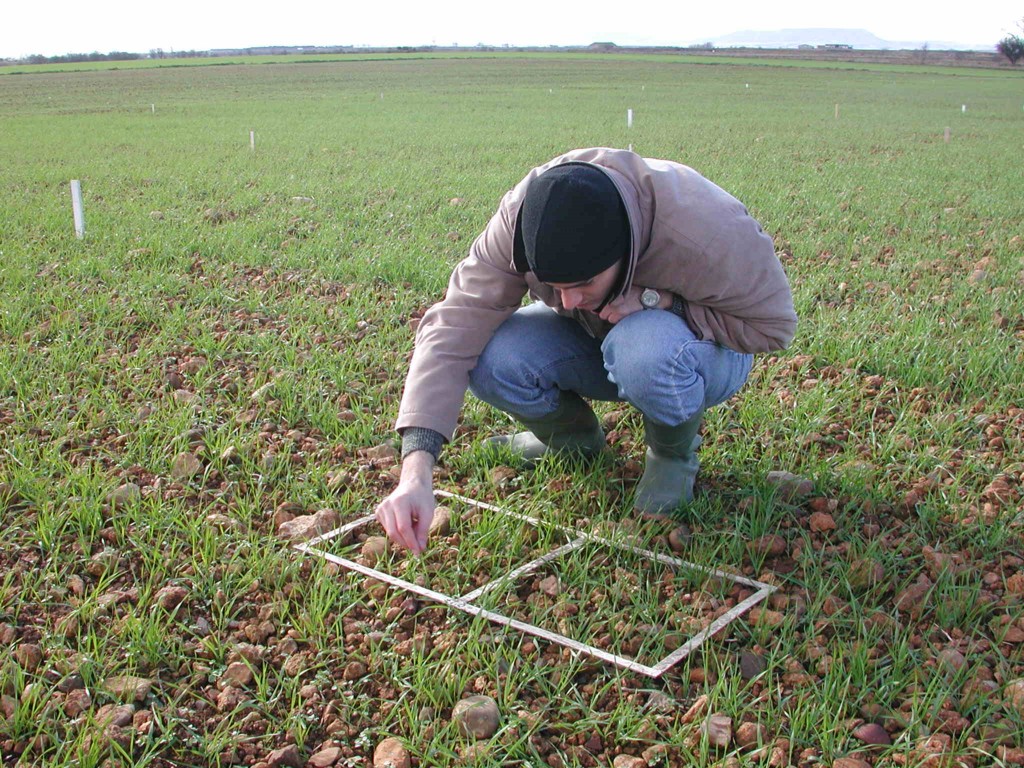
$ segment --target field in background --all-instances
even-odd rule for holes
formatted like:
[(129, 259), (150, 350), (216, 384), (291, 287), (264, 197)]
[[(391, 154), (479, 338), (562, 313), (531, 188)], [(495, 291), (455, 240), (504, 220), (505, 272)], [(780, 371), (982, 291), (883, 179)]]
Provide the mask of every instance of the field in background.
[[(998, 71), (843, 70), (631, 59), (513, 58), (380, 60), (0, 75), (0, 507), (7, 530), (0, 556), (0, 639), (14, 652), (0, 663), (2, 759), (36, 765), (249, 765), (290, 744), (305, 757), (336, 742), (338, 765), (364, 765), (383, 736), (398, 735), (421, 765), (446, 764), (468, 748), (448, 717), (463, 694), (484, 692), (499, 701), (503, 730), (466, 760), (605, 766), (624, 753), (667, 764), (800, 765), (851, 758), (877, 765), (920, 765), (933, 752), (976, 766), (1023, 761), (1024, 563), (1022, 556), (1024, 269), (1020, 164), (1024, 95), (1019, 75)], [(506, 191), (531, 167), (571, 147), (610, 145), (687, 163), (743, 200), (771, 234), (793, 284), (801, 326), (787, 353), (760, 359), (747, 389), (709, 417), (689, 557), (780, 585), (774, 602), (655, 684), (381, 590), (291, 554), (275, 532), (283, 518), (331, 507), (344, 521), (364, 514), (395, 484), (391, 432), (415, 325)], [(508, 425), (504, 417), (472, 401), (439, 473), (439, 486), (576, 526), (612, 525), (667, 548), (663, 533), (622, 520), (640, 466), (639, 421), (630, 411), (603, 405), (612, 452), (588, 470), (552, 460), (530, 474), (491, 465), (478, 439)], [(150, 683), (119, 726), (109, 725), (112, 679), (129, 674)], [(790, 471), (814, 483), (810, 494), (790, 497), (765, 481), (771, 470)], [(88, 236), (73, 236), (69, 180), (82, 180)], [(708, 713), (732, 717), (729, 745), (719, 748), (701, 727)], [(868, 750), (863, 724), (878, 724), (893, 744)], [(240, 660), (254, 675), (243, 683), (227, 671)]]

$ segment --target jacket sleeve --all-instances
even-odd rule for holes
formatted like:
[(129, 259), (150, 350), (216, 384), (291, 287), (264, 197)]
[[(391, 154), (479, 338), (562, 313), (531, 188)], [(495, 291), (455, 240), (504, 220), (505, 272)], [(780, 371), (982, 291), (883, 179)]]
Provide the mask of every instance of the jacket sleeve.
[[(687, 321), (701, 338), (713, 339), (724, 346), (745, 353), (769, 352), (785, 348), (794, 337), (797, 321), (789, 282), (775, 253), (773, 241), (736, 198), (727, 198), (715, 207), (713, 214), (702, 217), (703, 226), (690, 228), (703, 233), (699, 243), (688, 237), (686, 227), (678, 228), (673, 239), (680, 249), (673, 259), (677, 265), (671, 290), (683, 298)], [(675, 222), (668, 221), (661, 225), (674, 227)]]
[(503, 204), (471, 247), (467, 258), (458, 264), (452, 273), (444, 299), (429, 309), (420, 323), (396, 425), (397, 430), (415, 426), (433, 430), (451, 441), (468, 385), (468, 377), (480, 354), (499, 325), (520, 306), (527, 289), (525, 278), (511, 267), (513, 230), (507, 207)]

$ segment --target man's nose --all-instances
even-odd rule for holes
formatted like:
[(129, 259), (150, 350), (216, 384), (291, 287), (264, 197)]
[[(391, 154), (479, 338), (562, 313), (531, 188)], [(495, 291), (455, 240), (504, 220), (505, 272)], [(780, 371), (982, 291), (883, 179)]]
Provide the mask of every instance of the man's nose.
[(574, 309), (579, 305), (580, 299), (580, 295), (578, 291), (566, 290), (560, 290), (562, 306), (566, 309)]

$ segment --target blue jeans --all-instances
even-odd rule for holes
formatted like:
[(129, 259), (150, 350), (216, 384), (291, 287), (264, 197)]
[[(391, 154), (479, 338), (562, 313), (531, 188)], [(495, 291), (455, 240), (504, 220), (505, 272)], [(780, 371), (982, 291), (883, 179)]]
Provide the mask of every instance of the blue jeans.
[(618, 322), (603, 341), (590, 336), (576, 321), (561, 316), (538, 301), (516, 311), (497, 330), (470, 373), (470, 390), (480, 399), (507, 413), (529, 419), (541, 418), (557, 410), (561, 390), (573, 391), (586, 399), (627, 402), (655, 421), (673, 427), (732, 397), (746, 381), (752, 365), (752, 355), (736, 352), (711, 341), (698, 340), (685, 321), (666, 310), (637, 311)]

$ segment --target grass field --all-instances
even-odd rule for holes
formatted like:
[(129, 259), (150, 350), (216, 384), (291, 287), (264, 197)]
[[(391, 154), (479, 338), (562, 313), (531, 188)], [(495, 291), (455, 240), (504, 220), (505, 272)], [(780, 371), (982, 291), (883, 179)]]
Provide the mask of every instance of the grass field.
[[(415, 764), (595, 766), (995, 766), (1024, 764), (1024, 242), (1021, 176), (1024, 82), (1016, 72), (879, 68), (852, 70), (639, 58), (528, 56), (460, 59), (428, 58), (0, 74), (0, 503), (5, 529), (0, 561), (0, 751), (4, 765), (81, 766), (306, 765), (367, 766), (384, 737), (398, 737)], [(276, 530), (284, 519), (332, 508), (344, 522), (367, 514), (395, 483), (392, 427), (416, 324), (505, 192), (532, 167), (571, 147), (618, 146), (687, 163), (742, 199), (772, 235), (793, 285), (801, 327), (787, 353), (759, 359), (747, 388), (707, 419), (699, 499), (686, 514), (695, 535), (682, 556), (779, 586), (778, 593), (658, 680), (635, 675), (394, 591), (291, 550)], [(669, 551), (666, 532), (627, 519), (642, 452), (638, 414), (602, 404), (612, 450), (591, 468), (551, 459), (530, 473), (493, 465), (478, 443), (509, 421), (472, 399), (438, 471), (438, 487), (539, 517), (553, 525), (619, 531), (659, 551)], [(634, 583), (648, 602), (597, 639), (641, 633), (662, 651), (691, 627), (679, 610), (659, 618), (643, 565), (633, 561), (607, 570), (608, 587)], [(600, 605), (600, 575), (574, 561), (561, 599), (525, 582), (503, 601), (530, 618), (584, 596)], [(417, 563), (395, 552), (387, 562), (427, 580), (431, 562), (487, 571), (496, 546), (460, 528), (453, 552)], [(454, 705), (470, 693), (494, 697), (502, 719), (495, 737), (472, 742), (451, 721)], [(717, 610), (738, 597), (696, 584), (681, 602)], [(74, 237), (69, 180), (83, 184), (87, 236)], [(790, 495), (767, 480), (770, 471), (788, 471), (812, 482), (812, 492)], [(570, 608), (551, 620), (571, 632)]]

